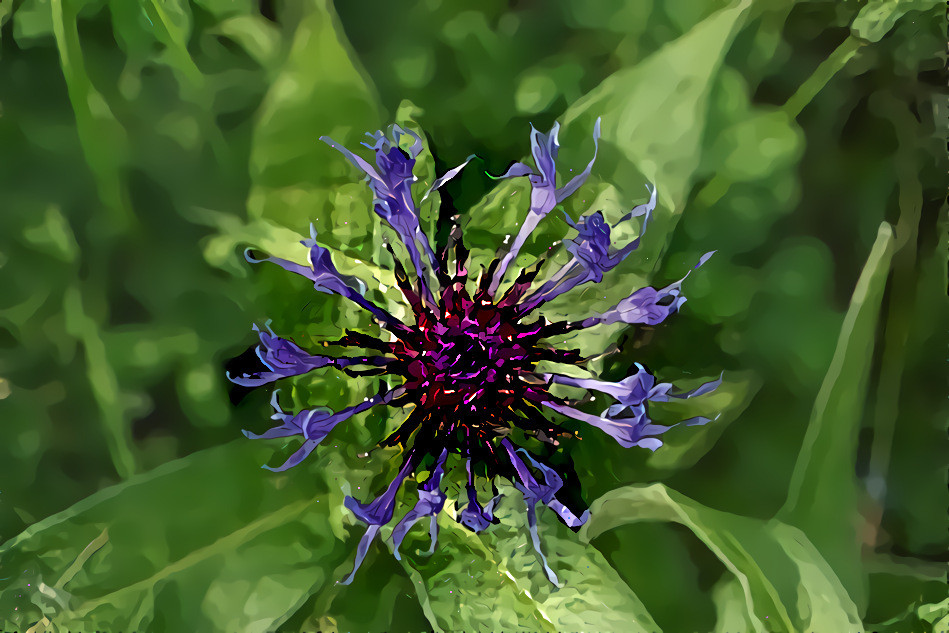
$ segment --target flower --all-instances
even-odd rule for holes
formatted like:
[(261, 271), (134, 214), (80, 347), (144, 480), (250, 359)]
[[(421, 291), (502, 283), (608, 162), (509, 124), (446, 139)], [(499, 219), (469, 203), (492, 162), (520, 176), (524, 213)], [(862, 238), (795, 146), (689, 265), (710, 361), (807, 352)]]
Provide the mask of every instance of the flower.
[[(607, 432), (622, 446), (656, 450), (669, 427), (652, 423), (647, 404), (708, 394), (721, 383), (721, 377), (686, 393), (674, 393), (671, 383), (660, 383), (644, 366), (620, 382), (536, 372), (539, 360), (583, 366), (585, 361), (576, 350), (564, 350), (543, 342), (549, 337), (582, 328), (618, 322), (657, 325), (677, 311), (686, 300), (680, 289), (684, 278), (661, 289), (641, 287), (604, 313), (573, 322), (547, 320), (532, 313), (546, 302), (586, 282), (598, 282), (637, 248), (657, 200), (655, 187), (647, 202), (632, 209), (619, 222), (645, 215), (639, 237), (619, 249), (610, 244), (611, 229), (599, 210), (569, 224), (579, 235), (564, 242), (572, 258), (534, 291), (528, 292), (541, 266), (522, 269), (504, 293), (498, 293), (508, 268), (538, 222), (587, 180), (597, 153), (581, 173), (557, 187), (558, 124), (546, 135), (532, 128), (530, 139), (535, 168), (516, 162), (500, 178), (528, 177), (531, 185), (530, 209), (511, 248), (494, 260), (470, 290), (467, 252), (459, 226), (452, 226), (448, 244), (438, 256), (420, 225), (419, 211), (411, 193), (415, 160), (422, 148), (421, 137), (396, 125), (369, 135), (373, 142), (363, 144), (375, 153), (375, 166), (328, 138), (321, 137), (365, 174), (374, 197), (374, 211), (389, 224), (406, 248), (415, 273), (411, 276), (395, 257), (395, 279), (415, 318), (406, 324), (365, 298), (365, 284), (336, 270), (330, 251), (319, 245), (311, 225), (311, 238), (300, 241), (308, 250), (309, 265), (244, 253), (250, 263), (270, 262), (310, 280), (319, 292), (341, 295), (369, 312), (389, 335), (386, 340), (350, 330), (342, 338), (323, 345), (373, 350), (372, 356), (314, 356), (294, 342), (255, 327), (260, 340), (255, 353), (262, 365), (228, 378), (249, 389), (331, 366), (353, 374), (398, 376), (402, 383), (390, 390), (383, 382), (377, 394), (338, 412), (321, 406), (292, 414), (282, 411), (275, 390), (271, 402), (278, 425), (260, 435), (244, 431), (251, 440), (301, 436), (303, 445), (273, 472), (296, 467), (339, 425), (373, 406), (413, 406), (406, 420), (380, 445), (403, 448), (399, 473), (379, 496), (365, 503), (347, 495), (345, 505), (367, 528), (359, 543), (352, 572), (340, 582), (350, 583), (382, 527), (393, 522), (399, 492), (405, 479), (428, 472), (418, 486), (417, 502), (396, 523), (391, 535), (395, 557), (409, 529), (427, 517), (433, 552), (437, 542), (437, 518), (449, 499), (442, 484), (463, 461), (466, 471), (465, 502), (456, 513), (456, 522), (477, 533), (496, 523), (495, 512), (502, 499), (493, 485), (494, 476), (507, 478), (523, 496), (532, 543), (549, 581), (561, 584), (542, 551), (537, 525), (537, 506), (549, 508), (569, 527), (576, 529), (586, 522), (590, 511), (576, 512), (557, 498), (565, 484), (562, 475), (539, 457), (513, 444), (513, 426), (560, 451), (559, 438), (572, 435), (556, 417), (564, 416)], [(600, 392), (617, 401), (599, 415), (582, 412), (548, 390), (553, 384)], [(485, 473), (495, 490), (489, 501), (479, 499), (475, 473)], [(459, 173), (471, 157), (433, 182), (426, 196)], [(708, 418), (693, 418), (679, 424), (705, 424)], [(413, 141), (406, 151), (399, 144), (404, 136)], [(599, 119), (592, 132), (595, 147), (599, 136)], [(542, 412), (554, 412), (554, 421)]]

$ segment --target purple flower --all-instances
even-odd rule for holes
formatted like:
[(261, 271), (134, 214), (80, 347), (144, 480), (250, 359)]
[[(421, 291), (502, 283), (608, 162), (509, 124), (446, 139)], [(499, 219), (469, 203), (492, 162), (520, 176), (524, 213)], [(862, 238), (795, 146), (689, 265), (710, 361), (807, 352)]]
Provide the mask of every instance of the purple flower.
[[(672, 393), (673, 384), (669, 383), (656, 383), (654, 376), (637, 363), (637, 372), (619, 382), (609, 382), (593, 379), (582, 379), (552, 374), (544, 374), (545, 379), (549, 382), (605, 393), (618, 401), (599, 416), (586, 413), (557, 402), (544, 402), (546, 406), (564, 415), (593, 425), (609, 434), (623, 447), (638, 446), (652, 450), (659, 448), (663, 443), (656, 437), (677, 425), (667, 426), (653, 424), (647, 414), (647, 401), (668, 402), (669, 398), (686, 399), (707, 394), (716, 389), (722, 382), (722, 378), (708, 382), (688, 392)], [(697, 417), (679, 423), (691, 426), (708, 423), (708, 418)]]
[(254, 324), (253, 329), (259, 333), (260, 343), (255, 350), (266, 371), (249, 372), (235, 378), (228, 374), (227, 378), (236, 384), (246, 387), (257, 387), (280, 379), (304, 374), (327, 365), (332, 365), (339, 368), (361, 364), (384, 364), (388, 361), (383, 357), (336, 358), (310, 355), (291, 341), (278, 337), (269, 329), (269, 321), (266, 326), (268, 331), (262, 331)]
[(251, 439), (269, 439), (299, 435), (305, 439), (304, 443), (282, 466), (274, 468), (265, 465), (263, 468), (276, 472), (281, 472), (301, 463), (337, 424), (377, 404), (388, 402), (396, 392), (388, 393), (384, 387), (380, 393), (355, 406), (348, 407), (336, 413), (325, 407), (302, 410), (294, 416), (283, 412), (278, 403), (279, 390), (274, 391), (271, 401), (271, 405), (275, 412), (271, 419), (282, 421), (281, 425), (272, 428), (260, 435), (244, 430), (244, 435)]
[(441, 481), (445, 474), (444, 467), (447, 457), (447, 449), (443, 449), (432, 473), (424, 483), (419, 487), (417, 504), (399, 522), (393, 530), (392, 539), (394, 548), (393, 553), (397, 559), (401, 559), (399, 552), (400, 545), (408, 531), (416, 522), (426, 516), (430, 517), (430, 523), (431, 547), (428, 553), (433, 554), (437, 543), (437, 516), (444, 506), (447, 497), (441, 490)]
[[(412, 131), (394, 125), (389, 128), (388, 138), (382, 131), (366, 135), (373, 139), (373, 144), (363, 143), (364, 146), (375, 151), (376, 170), (364, 160), (326, 136), (321, 136), (321, 140), (340, 152), (367, 175), (374, 197), (374, 211), (393, 228), (406, 247), (417, 274), (425, 298), (432, 306), (435, 302), (427, 281), (426, 269), (419, 250), (419, 244), (424, 250), (428, 263), (432, 268), (436, 268), (436, 257), (428, 239), (421, 230), (419, 211), (412, 197), (411, 186), (416, 180), (413, 171), (417, 157), (422, 148), (421, 138)], [(450, 171), (434, 183), (425, 196), (457, 174), (472, 157), (468, 158), (462, 165)], [(408, 152), (400, 148), (399, 141), (404, 134), (415, 140)]]
[[(540, 503), (554, 510), (563, 522), (569, 527), (575, 528), (583, 525), (589, 519), (589, 510), (585, 511), (579, 518), (561, 502), (555, 498), (555, 494), (563, 487), (563, 480), (555, 470), (536, 460), (523, 449), (515, 450), (506, 438), (500, 441), (517, 476), (515, 486), (522, 494), (526, 503), (528, 524), (533, 546), (540, 557), (546, 574), (553, 584), (560, 586), (560, 581), (550, 567), (541, 549), (537, 526), (536, 505)], [(534, 468), (540, 471), (542, 479), (538, 480), (530, 471), (524, 461), (516, 453), (522, 453)]]
[[(535, 226), (562, 200), (577, 190), (591, 172), (592, 160), (581, 173), (557, 188), (558, 124), (546, 135), (532, 128), (530, 139), (534, 168), (516, 162), (502, 177), (529, 176), (532, 190), (530, 208), (511, 249), (498, 255), (477, 282), (468, 283), (468, 255), (459, 226), (450, 229), (448, 243), (438, 255), (419, 225), (418, 209), (411, 192), (414, 163), (422, 147), (421, 137), (396, 126), (369, 135), (376, 166), (323, 136), (367, 177), (374, 196), (373, 208), (394, 230), (406, 248), (416, 274), (411, 278), (397, 257), (394, 264), (396, 281), (414, 318), (407, 324), (365, 298), (365, 284), (338, 272), (327, 249), (317, 245), (315, 232), (301, 242), (308, 250), (308, 266), (273, 257), (246, 257), (253, 263), (269, 261), (312, 281), (317, 291), (344, 296), (372, 314), (388, 335), (381, 337), (350, 331), (336, 341), (323, 341), (324, 347), (370, 349), (371, 356), (315, 356), (294, 342), (258, 330), (261, 367), (229, 378), (240, 385), (252, 388), (312, 371), (342, 370), (353, 375), (386, 375), (401, 382), (391, 391), (381, 382), (377, 395), (336, 411), (321, 406), (290, 414), (280, 408), (275, 391), (272, 403), (278, 425), (259, 435), (244, 431), (252, 440), (300, 436), (302, 444), (275, 472), (298, 466), (337, 426), (374, 406), (412, 407), (404, 422), (379, 445), (401, 449), (401, 469), (379, 496), (365, 503), (347, 495), (344, 506), (367, 527), (357, 547), (353, 570), (341, 583), (350, 583), (382, 527), (393, 522), (403, 481), (428, 473), (418, 484), (416, 502), (396, 523), (391, 536), (395, 557), (410, 528), (427, 517), (433, 552), (437, 542), (437, 520), (451, 494), (446, 484), (463, 460), (468, 480), (454, 520), (476, 533), (490, 529), (502, 499), (493, 483), (497, 477), (507, 478), (523, 496), (532, 543), (549, 581), (560, 583), (542, 550), (538, 530), (538, 508), (549, 508), (566, 525), (576, 530), (588, 519), (589, 511), (568, 507), (560, 497), (565, 481), (553, 466), (513, 444), (511, 438), (527, 433), (557, 452), (573, 434), (560, 423), (560, 415), (588, 423), (612, 436), (624, 447), (638, 446), (653, 450), (662, 445), (657, 437), (672, 427), (653, 424), (648, 415), (648, 403), (704, 395), (719, 385), (721, 378), (684, 393), (674, 392), (670, 383), (660, 383), (643, 367), (619, 382), (537, 372), (538, 361), (582, 366), (586, 361), (577, 351), (554, 347), (546, 339), (578, 329), (616, 322), (657, 325), (684, 304), (681, 287), (685, 278), (659, 290), (649, 287), (638, 289), (605, 313), (580, 320), (551, 322), (530, 314), (547, 301), (585, 282), (598, 282), (637, 248), (657, 199), (654, 188), (649, 199), (619, 220), (645, 216), (639, 237), (618, 249), (611, 244), (611, 229), (599, 211), (568, 223), (578, 234), (565, 242), (572, 259), (531, 292), (539, 265), (521, 271), (504, 293), (499, 292), (506, 270)], [(617, 401), (599, 416), (579, 411), (549, 392), (551, 383), (605, 393)], [(486, 503), (479, 502), (476, 472), (488, 477), (494, 496)], [(433, 181), (426, 196), (456, 175), (467, 161)], [(405, 150), (398, 145), (405, 135), (414, 142)], [(595, 159), (600, 120), (593, 128)], [(707, 423), (707, 418), (694, 418), (682, 424)], [(370, 365), (368, 370), (354, 370), (353, 365)]]
[[(588, 327), (598, 324), (609, 324), (620, 322), (631, 324), (657, 325), (676, 312), (688, 300), (682, 295), (681, 285), (689, 275), (659, 290), (649, 287), (638, 289), (604, 314), (586, 319), (582, 323), (582, 327)], [(706, 262), (715, 251), (704, 254), (694, 268), (697, 268)]]
[(649, 201), (636, 207), (624, 216), (613, 228), (634, 217), (645, 216), (639, 236), (621, 249), (612, 249), (610, 237), (611, 230), (600, 211), (584, 217), (576, 224), (565, 214), (566, 220), (570, 226), (579, 232), (576, 238), (564, 240), (565, 245), (572, 258), (539, 289), (525, 298), (521, 303), (523, 311), (528, 312), (577, 286), (590, 281), (601, 282), (604, 274), (620, 263), (638, 247), (656, 204), (656, 189), (653, 188)]
[(530, 167), (523, 163), (514, 163), (500, 178), (506, 178), (528, 176), (531, 186), (531, 199), (529, 212), (517, 235), (509, 252), (502, 257), (489, 287), (489, 294), (493, 296), (501, 282), (511, 262), (516, 258), (527, 239), (539, 223), (555, 206), (574, 193), (588, 178), (597, 154), (600, 131), (600, 118), (595, 123), (593, 132), (594, 148), (594, 155), (584, 170), (561, 188), (557, 188), (556, 160), (559, 148), (557, 136), (559, 129), (559, 123), (555, 123), (548, 135), (543, 134), (532, 127), (531, 140), (531, 150), (537, 172), (532, 171)]

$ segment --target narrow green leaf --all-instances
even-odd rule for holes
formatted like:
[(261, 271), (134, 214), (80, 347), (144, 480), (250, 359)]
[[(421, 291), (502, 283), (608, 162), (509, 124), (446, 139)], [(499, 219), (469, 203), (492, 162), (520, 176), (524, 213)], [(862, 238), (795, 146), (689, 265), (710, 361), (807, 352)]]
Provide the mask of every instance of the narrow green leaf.
[(831, 364), (817, 397), (802, 447), (792, 477), (787, 501), (778, 514), (778, 518), (802, 528), (832, 566), (859, 605), (865, 600), (865, 581), (859, 565), (860, 545), (855, 526), (857, 514), (857, 486), (855, 470), (857, 434), (861, 423), (877, 330), (876, 325), (893, 252), (894, 239), (891, 225), (883, 223), (854, 291)]
[[(298, 608), (308, 596), (342, 577), (352, 553), (343, 523), (341, 480), (365, 487), (371, 479), (370, 470), (348, 467), (330, 440), (301, 471), (278, 476), (260, 471), (259, 465), (268, 458), (271, 447), (244, 439), (185, 457), (99, 492), (58, 514), (38, 522), (0, 547), (0, 564), (6, 577), (0, 584), (0, 627), (23, 630), (44, 615), (56, 626), (68, 630), (231, 631), (271, 631)], [(57, 588), (44, 599), (38, 592), (43, 583)], [(108, 541), (95, 551), (88, 544), (100, 545), (102, 530), (108, 529)], [(46, 606), (42, 611), (31, 600)], [(60, 588), (68, 580), (68, 592)]]
[(879, 42), (895, 25), (898, 20), (910, 11), (926, 12), (942, 3), (937, 0), (871, 0), (863, 6), (851, 26), (852, 33), (866, 42)]
[[(700, 160), (710, 88), (732, 40), (748, 15), (751, 0), (740, 0), (712, 14), (680, 38), (674, 40), (636, 66), (617, 71), (573, 105), (560, 118), (563, 125), (561, 159), (580, 165), (581, 148), (591, 151), (589, 139), (596, 117), (602, 117), (600, 151), (589, 182), (564, 203), (578, 215), (600, 207), (604, 194), (625, 211), (643, 201), (645, 183), (657, 184), (660, 201), (647, 238), (624, 268), (654, 273), (680, 216)], [(520, 178), (501, 183), (474, 208), (464, 233), (475, 263), (485, 263), (501, 245), (505, 234), (515, 235), (529, 207), (529, 188)], [(569, 231), (556, 210), (536, 228), (517, 262), (509, 270), (508, 278), (516, 274), (516, 267), (528, 265), (538, 255), (546, 255)], [(607, 343), (615, 339), (622, 327), (600, 327), (600, 337)], [(620, 292), (637, 281), (625, 277), (607, 286)], [(570, 293), (570, 305), (577, 306), (576, 293)], [(569, 179), (569, 172), (560, 168), (561, 179)], [(581, 302), (594, 308), (593, 296)], [(607, 189), (596, 182), (612, 184)]]
[(900, 214), (895, 230), (892, 292), (888, 300), (880, 373), (874, 406), (873, 435), (867, 481), (868, 492), (881, 507), (885, 502), (886, 484), (899, 409), (901, 385), (906, 364), (906, 348), (917, 303), (917, 244), (923, 204), (923, 185), (920, 180), (919, 141), (919, 123), (902, 101), (886, 93), (878, 92), (873, 98), (875, 104), (884, 112), (894, 128), (899, 144), (894, 161), (899, 180), (899, 200)]
[(76, 119), (77, 129), (85, 158), (96, 179), (96, 184), (100, 198), (110, 214), (111, 230), (116, 231), (132, 222), (132, 214), (126, 186), (121, 174), (128, 157), (128, 142), (126, 133), (103, 96), (93, 85), (87, 73), (80, 44), (76, 19), (77, 8), (68, 0), (50, 0), (52, 27), (70, 100)]
[[(638, 521), (671, 521), (689, 528), (715, 554), (737, 581), (745, 610), (740, 611), (731, 603), (726, 614), (731, 622), (745, 617), (755, 631), (781, 632), (814, 631), (857, 632), (863, 630), (856, 607), (829, 566), (800, 530), (777, 521), (763, 521), (736, 515), (706, 507), (660, 484), (628, 486), (607, 493), (591, 505), (591, 518), (580, 534), (586, 539), (592, 539), (609, 530)], [(726, 599), (740, 595), (735, 586), (721, 588), (718, 593)]]

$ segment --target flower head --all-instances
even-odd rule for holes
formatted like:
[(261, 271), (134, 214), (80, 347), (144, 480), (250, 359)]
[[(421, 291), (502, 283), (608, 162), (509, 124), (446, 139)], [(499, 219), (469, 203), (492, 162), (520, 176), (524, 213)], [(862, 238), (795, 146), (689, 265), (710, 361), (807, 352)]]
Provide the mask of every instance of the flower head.
[[(468, 256), (459, 227), (452, 227), (448, 244), (438, 257), (419, 223), (419, 212), (411, 193), (414, 164), (422, 146), (420, 136), (397, 126), (371, 135), (366, 147), (375, 152), (375, 166), (328, 138), (322, 138), (365, 174), (374, 197), (374, 211), (389, 224), (406, 247), (416, 275), (410, 276), (396, 257), (394, 277), (413, 314), (413, 322), (403, 322), (367, 299), (363, 282), (339, 273), (328, 250), (317, 244), (315, 231), (302, 243), (308, 250), (308, 266), (273, 257), (245, 256), (253, 263), (268, 261), (309, 279), (320, 292), (341, 295), (369, 312), (388, 333), (386, 340), (353, 331), (326, 345), (374, 350), (375, 356), (313, 356), (298, 344), (261, 329), (257, 357), (262, 365), (228, 378), (242, 386), (255, 387), (331, 366), (348, 372), (399, 377), (401, 383), (391, 390), (383, 383), (375, 395), (338, 411), (321, 406), (291, 414), (281, 410), (276, 390), (271, 402), (278, 425), (260, 435), (244, 431), (252, 440), (301, 436), (303, 444), (276, 472), (297, 466), (339, 425), (373, 406), (412, 407), (407, 419), (380, 445), (402, 447), (402, 463), (397, 475), (377, 498), (364, 502), (348, 495), (344, 504), (367, 528), (357, 548), (353, 572), (341, 582), (350, 583), (381, 528), (394, 520), (398, 494), (405, 479), (427, 471), (427, 477), (419, 482), (417, 502), (396, 523), (391, 535), (395, 556), (410, 528), (427, 517), (433, 552), (437, 541), (437, 518), (449, 498), (442, 483), (463, 461), (467, 476), (464, 498), (455, 520), (477, 533), (491, 527), (501, 495), (479, 500), (475, 472), (508, 478), (524, 498), (532, 541), (549, 581), (560, 584), (543, 553), (537, 530), (537, 506), (548, 507), (570, 528), (579, 528), (590, 515), (568, 507), (558, 497), (565, 483), (561, 475), (540, 457), (514, 445), (511, 430), (516, 427), (559, 450), (560, 438), (572, 435), (557, 417), (564, 416), (607, 432), (622, 446), (657, 450), (668, 427), (651, 422), (647, 403), (699, 396), (714, 390), (722, 380), (711, 381), (690, 392), (674, 393), (670, 383), (660, 383), (640, 364), (634, 374), (618, 382), (536, 372), (539, 360), (582, 366), (585, 361), (576, 350), (561, 350), (545, 340), (576, 329), (617, 322), (656, 325), (678, 310), (686, 299), (680, 292), (683, 279), (661, 289), (639, 288), (603, 314), (572, 322), (555, 321), (533, 314), (539, 306), (581, 284), (598, 281), (636, 249), (657, 200), (654, 188), (648, 201), (630, 211), (619, 222), (645, 215), (640, 237), (617, 249), (611, 243), (611, 228), (599, 210), (569, 224), (579, 235), (564, 242), (572, 259), (531, 292), (540, 265), (521, 271), (504, 293), (498, 293), (508, 267), (539, 222), (587, 179), (594, 161), (563, 186), (557, 187), (558, 124), (546, 135), (532, 128), (530, 139), (535, 168), (515, 162), (501, 178), (528, 176), (532, 188), (530, 209), (511, 248), (494, 260), (472, 289), (469, 285)], [(548, 390), (554, 384), (603, 393), (616, 401), (599, 415), (583, 412)], [(432, 182), (429, 193), (453, 178), (467, 161)], [(406, 151), (399, 144), (406, 135), (414, 141)], [(694, 418), (681, 424), (703, 424), (707, 418)], [(594, 145), (599, 137), (599, 119), (593, 131)]]

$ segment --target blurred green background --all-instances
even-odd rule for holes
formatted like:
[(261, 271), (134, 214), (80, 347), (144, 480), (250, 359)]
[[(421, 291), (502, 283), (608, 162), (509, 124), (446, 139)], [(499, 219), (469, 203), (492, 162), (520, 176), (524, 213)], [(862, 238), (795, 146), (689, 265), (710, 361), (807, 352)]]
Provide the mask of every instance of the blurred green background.
[[(652, 0), (343, 2), (320, 0), (0, 0), (0, 558), (0, 625), (4, 630), (241, 631), (387, 630), (944, 631), (949, 629), (946, 584), (946, 182), (945, 9), (936, 1), (789, 2), (773, 0), (691, 3)], [(635, 361), (686, 388), (725, 370), (725, 384), (714, 396), (667, 413), (670, 417), (722, 413), (707, 427), (673, 430), (660, 451), (626, 450), (591, 432), (567, 446), (595, 520), (578, 536), (542, 513), (543, 547), (568, 586), (554, 592), (527, 545), (519, 496), (510, 494), (501, 525), (477, 538), (443, 516), (440, 551), (426, 559), (424, 535), (411, 533), (400, 564), (378, 542), (351, 588), (333, 584), (349, 571), (361, 528), (341, 506), (343, 495), (377, 492), (394, 470), (385, 451), (359, 457), (398, 422), (381, 410), (336, 431), (305, 464), (281, 476), (259, 470), (295, 448), (243, 439), (240, 429), (267, 429), (269, 394), (260, 390), (232, 405), (223, 365), (254, 343), (253, 322), (304, 342), (334, 337), (342, 327), (373, 328), (355, 309), (272, 267), (249, 267), (240, 253), (248, 245), (300, 261), (299, 237), (312, 221), (343, 271), (364, 276), (374, 300), (396, 306), (372, 278), (393, 286), (379, 221), (355, 170), (317, 137), (326, 134), (354, 149), (364, 134), (396, 121), (424, 133), (431, 153), (419, 164), (420, 188), (473, 152), (480, 158), (446, 188), (477, 262), (483, 264), (526, 213), (526, 184), (487, 178), (528, 155), (529, 130), (562, 122), (560, 173), (582, 169), (592, 152), (591, 128), (600, 115), (604, 132), (592, 178), (564, 207), (573, 216), (601, 208), (611, 222), (645, 199), (644, 183), (659, 185), (659, 209), (639, 251), (594, 287), (549, 306), (553, 313), (590, 315), (641, 284), (678, 280), (706, 250), (718, 253), (684, 284), (689, 303), (658, 328), (589, 330), (564, 343), (594, 354), (615, 343), (619, 353), (598, 362), (600, 375), (621, 380)], [(329, 372), (295, 380), (281, 392), (286, 409), (360, 401), (373, 385)], [(523, 253), (564, 261), (568, 228), (557, 210), (536, 230)], [(422, 225), (430, 231), (439, 211), (425, 204)]]

